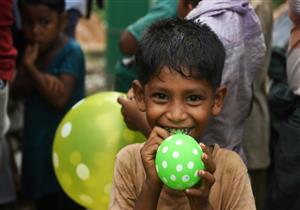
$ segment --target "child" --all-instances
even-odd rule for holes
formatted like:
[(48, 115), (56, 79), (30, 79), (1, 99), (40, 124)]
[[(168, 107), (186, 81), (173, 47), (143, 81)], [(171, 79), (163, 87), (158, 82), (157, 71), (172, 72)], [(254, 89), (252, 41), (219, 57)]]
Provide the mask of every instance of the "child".
[[(248, 0), (178, 0), (178, 15), (182, 18), (191, 19), (198, 23), (205, 23), (216, 33), (226, 49), (226, 57), (221, 84), (225, 85), (229, 91), (224, 103), (222, 111), (219, 115), (211, 120), (211, 126), (208, 128), (203, 136), (202, 141), (206, 143), (217, 143), (222, 147), (235, 151), (240, 154), (243, 159), (245, 158), (242, 146), (242, 142), (244, 123), (250, 111), (252, 96), (252, 85), (255, 74), (261, 70), (265, 53), (265, 46), (263, 36), (258, 18)], [(129, 128), (142, 131), (146, 136), (150, 132), (146, 120), (136, 125), (136, 118), (142, 119), (143, 115), (136, 115), (134, 100), (119, 99), (119, 103), (122, 105), (124, 118)]]
[(220, 85), (225, 55), (224, 47), (218, 38), (206, 25), (196, 24), (191, 21), (175, 19), (170, 19), (153, 24), (145, 33), (140, 43), (136, 56), (137, 63), (139, 67), (139, 81), (135, 80), (133, 84), (134, 95), (136, 99), (139, 110), (145, 112), (147, 119), (152, 130), (145, 144), (133, 144), (122, 149), (117, 156), (115, 164), (115, 169), (109, 210), (130, 209), (139, 209), (148, 210), (161, 209), (165, 210), (174, 209), (189, 209), (193, 210), (222, 209), (250, 210), (255, 208), (254, 200), (246, 167), (238, 154), (228, 150), (222, 149), (217, 144), (206, 146), (200, 143), (204, 153), (202, 159), (206, 166), (206, 170), (202, 170), (197, 173), (202, 179), (201, 185), (184, 191), (178, 191), (167, 188), (159, 179), (156, 171), (154, 162), (156, 150), (162, 141), (170, 135), (170, 131), (177, 130), (185, 130), (187, 134), (200, 141), (204, 130), (206, 129), (210, 119), (220, 113), (226, 92), (226, 88)]
[(52, 166), (52, 145), (56, 128), (63, 117), (73, 104), (84, 97), (84, 86), (85, 70), (84, 55), (79, 46), (73, 39), (69, 39), (62, 33), (66, 16), (64, 12), (65, 0), (20, 0), (19, 3), (23, 26), (23, 30), (27, 43), (23, 58), (23, 62), (13, 83), (12, 92), (13, 96), (25, 99), (24, 122), (24, 137), (22, 147), (23, 153), (21, 187), (24, 195), (35, 200), (37, 210), (60, 209), (66, 210), (71, 209), (84, 209), (72, 201), (64, 194), (57, 181)]

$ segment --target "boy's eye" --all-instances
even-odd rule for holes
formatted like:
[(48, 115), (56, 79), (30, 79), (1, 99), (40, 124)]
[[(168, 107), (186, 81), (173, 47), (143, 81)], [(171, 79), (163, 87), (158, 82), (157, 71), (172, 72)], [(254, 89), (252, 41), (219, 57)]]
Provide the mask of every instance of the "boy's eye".
[(50, 22), (51, 21), (47, 18), (43, 18), (39, 20), (39, 25), (43, 26), (47, 26)]
[(152, 96), (153, 99), (157, 101), (162, 101), (160, 102), (165, 101), (168, 99), (168, 98), (166, 94), (162, 93), (153, 93)]
[(191, 95), (189, 96), (188, 96), (186, 100), (187, 100), (188, 103), (195, 105), (195, 104), (199, 104), (203, 99), (203, 97), (199, 95)]

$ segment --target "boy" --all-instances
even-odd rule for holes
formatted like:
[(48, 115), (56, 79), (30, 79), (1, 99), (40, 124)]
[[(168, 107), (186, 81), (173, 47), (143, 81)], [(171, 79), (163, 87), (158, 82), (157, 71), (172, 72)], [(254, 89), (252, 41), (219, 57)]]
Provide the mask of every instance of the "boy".
[(214, 33), (206, 25), (196, 24), (191, 21), (175, 19), (168, 19), (154, 24), (147, 30), (139, 44), (136, 58), (139, 69), (139, 81), (135, 80), (133, 84), (134, 94), (139, 110), (145, 112), (151, 131), (148, 140), (143, 144), (134, 144), (123, 148), (117, 156), (109, 210), (126, 209), (141, 209), (146, 210), (161, 209), (165, 210), (174, 209), (200, 210), (217, 209), (255, 209), (255, 206), (247, 170), (243, 162), (237, 154), (228, 150), (222, 149), (217, 145), (207, 146), (200, 144), (204, 152), (202, 160), (206, 166), (206, 171), (202, 170), (197, 173), (202, 179), (201, 186), (182, 191), (178, 191), (167, 188), (159, 179), (154, 164), (156, 150), (162, 141), (170, 135), (170, 131), (177, 130), (182, 130), (199, 141), (210, 119), (220, 113), (226, 92), (226, 88), (220, 85), (225, 56), (225, 51), (223, 45)]
[[(226, 97), (222, 111), (219, 115), (211, 120), (211, 125), (202, 137), (202, 141), (206, 143), (217, 143), (222, 147), (235, 151), (245, 160), (245, 156), (241, 145), (244, 125), (246, 119), (249, 114), (252, 98), (252, 85), (255, 74), (261, 70), (265, 53), (265, 48), (263, 36), (258, 18), (254, 11), (249, 4), (249, 0), (179, 0), (178, 5), (178, 13), (179, 17), (193, 20), (198, 23), (205, 23), (216, 33), (226, 49), (226, 57), (221, 84), (225, 85), (229, 91)], [(142, 121), (136, 124), (138, 118), (142, 119), (143, 115), (138, 115), (135, 108), (134, 100), (119, 99), (119, 102), (122, 106), (122, 112), (127, 125), (130, 129), (142, 131), (147, 137), (150, 129), (146, 120)]]

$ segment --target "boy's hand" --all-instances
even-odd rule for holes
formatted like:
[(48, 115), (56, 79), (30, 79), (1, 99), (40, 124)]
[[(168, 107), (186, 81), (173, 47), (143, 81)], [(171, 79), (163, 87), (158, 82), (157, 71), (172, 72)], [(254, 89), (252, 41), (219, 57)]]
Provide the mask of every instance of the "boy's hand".
[(213, 162), (211, 153), (207, 147), (204, 144), (200, 143), (200, 145), (203, 151), (202, 160), (206, 167), (206, 170), (201, 170), (197, 173), (201, 178), (201, 184), (199, 188), (192, 188), (185, 191), (186, 194), (189, 200), (191, 209), (194, 210), (199, 210), (201, 207), (201, 210), (212, 210), (212, 207), (209, 202), (209, 196), (210, 190), (213, 185), (215, 181), (215, 178), (213, 174), (214, 174), (216, 167), (215, 163)]
[(122, 105), (121, 111), (124, 120), (126, 124), (129, 129), (138, 131), (142, 132), (145, 136), (148, 136), (150, 132), (150, 128), (147, 121), (145, 113), (140, 111), (137, 106), (134, 96), (133, 91), (129, 90), (127, 97), (122, 96), (118, 97), (118, 103)]
[(141, 155), (144, 167), (146, 174), (146, 179), (152, 184), (158, 185), (162, 186), (162, 182), (158, 176), (155, 166), (155, 160), (156, 152), (159, 146), (165, 138), (166, 138), (171, 135), (164, 129), (160, 127), (155, 127), (150, 134), (149, 138), (148, 139), (141, 150)]
[(38, 44), (37, 43), (30, 45), (30, 44), (26, 46), (26, 47), (23, 60), (24, 65), (26, 69), (30, 70), (33, 68), (31, 67), (35, 65), (35, 62), (38, 56)]

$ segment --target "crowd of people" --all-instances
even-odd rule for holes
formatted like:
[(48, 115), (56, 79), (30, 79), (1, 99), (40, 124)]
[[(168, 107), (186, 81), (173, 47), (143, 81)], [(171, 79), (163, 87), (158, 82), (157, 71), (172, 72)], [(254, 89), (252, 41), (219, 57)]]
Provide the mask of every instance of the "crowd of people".
[[(300, 107), (299, 103), (300, 87), (300, 0), (287, 0), (289, 16), (292, 26), (283, 77), (274, 79), (269, 73), (269, 67), (272, 57), (272, 1), (258, 0), (153, 0), (147, 13), (129, 26), (120, 34), (119, 47), (124, 57), (118, 62), (114, 77), (114, 90), (126, 93), (128, 97), (119, 96), (118, 101), (125, 122), (130, 129), (141, 131), (148, 139), (143, 143), (125, 146), (116, 156), (115, 168), (108, 209), (153, 209), (200, 209), (204, 210), (221, 209), (295, 210), (300, 208), (300, 201), (298, 160), (300, 160), (298, 141), (300, 137)], [(92, 0), (84, 1), (52, 0), (0, 0), (0, 185), (0, 210), (12, 209), (20, 196), (30, 200), (36, 210), (61, 210), (85, 209), (67, 196), (59, 184), (53, 170), (51, 150), (56, 129), (63, 116), (76, 102), (85, 97), (85, 55), (75, 37), (75, 29), (80, 17), (89, 17), (92, 7)], [(165, 186), (158, 176), (155, 165), (155, 154), (162, 141), (172, 134), (174, 130), (183, 130), (198, 141), (204, 153), (201, 158), (207, 168), (196, 173), (202, 180), (200, 185), (183, 191), (173, 190)], [(24, 120), (22, 136), (22, 168), (20, 176), (10, 167), (13, 159), (6, 137), (10, 124), (7, 114), (7, 106), (9, 99), (24, 102)], [(98, 5), (103, 7), (103, 1), (97, 1)]]

